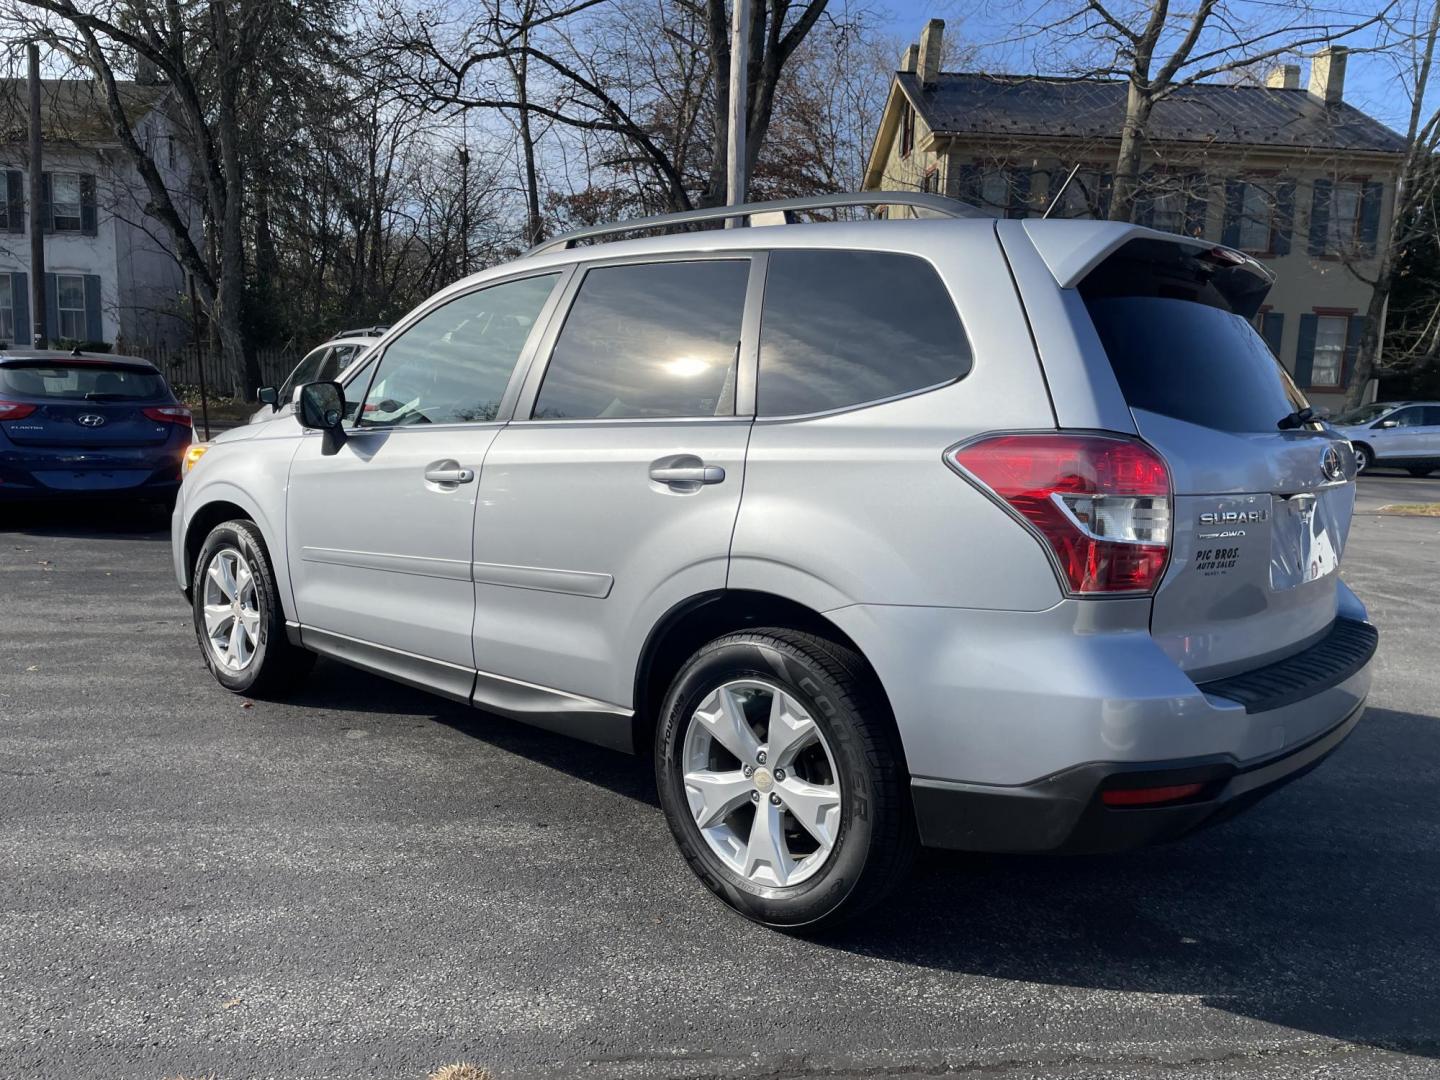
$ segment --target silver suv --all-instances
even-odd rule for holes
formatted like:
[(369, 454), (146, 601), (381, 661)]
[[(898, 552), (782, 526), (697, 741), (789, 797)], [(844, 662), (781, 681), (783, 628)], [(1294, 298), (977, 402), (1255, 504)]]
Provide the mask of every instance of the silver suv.
[[(280, 695), (319, 654), (601, 746), (653, 754), (661, 804), (682, 853), (703, 883), (744, 915), (779, 928), (815, 928), (867, 907), (902, 880), (917, 845), (984, 851), (1108, 851), (1178, 836), (1240, 808), (1319, 762), (1356, 726), (1368, 689), (1377, 634), (1337, 572), (1353, 508), (1355, 461), (1349, 444), (1320, 425), (1251, 325), (1272, 277), (1242, 253), (1126, 223), (989, 219), (934, 195), (878, 193), (829, 201), (910, 206), (918, 217), (696, 231), (574, 246), (654, 224), (634, 221), (561, 239), (448, 288), (397, 323), (347, 382), (304, 385), (296, 414), (222, 434), (186, 476), (173, 520), (174, 563), (207, 665), (229, 691)], [(724, 216), (706, 210), (660, 220), (669, 227)], [(729, 217), (798, 209), (759, 203)]]

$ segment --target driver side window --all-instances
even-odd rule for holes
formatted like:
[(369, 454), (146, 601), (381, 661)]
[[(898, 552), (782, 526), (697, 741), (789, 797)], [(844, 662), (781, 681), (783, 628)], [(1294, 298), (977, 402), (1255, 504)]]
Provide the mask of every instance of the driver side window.
[(1424, 421), (1422, 409), (1413, 407), (1398, 410), (1385, 419), (1395, 422), (1393, 426), (1404, 428), (1422, 426)]
[(554, 273), (500, 284), (459, 296), (422, 317), (387, 346), (362, 408), (358, 423), (369, 426), (481, 422), (493, 421), (514, 368), (533, 327), (560, 274)]

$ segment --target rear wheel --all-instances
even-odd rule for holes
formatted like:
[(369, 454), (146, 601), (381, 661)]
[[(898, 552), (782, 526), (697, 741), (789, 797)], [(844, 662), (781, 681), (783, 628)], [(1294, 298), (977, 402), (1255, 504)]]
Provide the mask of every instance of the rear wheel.
[(312, 667), (315, 655), (290, 643), (285, 632), (283, 614), (269, 558), (257, 529), (250, 521), (232, 520), (213, 528), (203, 544), (195, 565), (192, 592), (194, 626), (205, 662), (218, 682), (231, 692), (262, 696), (280, 693), (294, 685)]
[(1365, 472), (1373, 462), (1373, 452), (1368, 445), (1361, 443), (1356, 443), (1353, 447), (1356, 463), (1356, 469), (1357, 475)]
[(721, 899), (747, 917), (776, 928), (815, 930), (853, 916), (882, 899), (907, 873), (916, 845), (907, 776), (892, 721), (860, 658), (850, 650), (813, 635), (778, 629), (728, 635), (707, 645), (686, 664), (671, 686), (657, 730), (656, 768), (662, 806), (682, 854), (701, 880)]
[(1434, 470), (1429, 467), (1412, 467), (1407, 469), (1410, 476), (1418, 478), (1424, 478), (1429, 476)]

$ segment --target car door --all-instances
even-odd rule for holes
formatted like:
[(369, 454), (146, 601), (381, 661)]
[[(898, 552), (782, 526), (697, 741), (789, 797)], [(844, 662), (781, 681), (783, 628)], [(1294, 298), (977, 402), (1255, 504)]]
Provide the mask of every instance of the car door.
[(1440, 405), (1428, 405), (1423, 407), (1422, 427), (1423, 435), (1422, 448), (1421, 452), (1426, 457), (1433, 460), (1440, 459)]
[(287, 541), (296, 610), (305, 644), (462, 699), (469, 696), (473, 665), (471, 564), (476, 492), (485, 455), (517, 397), (527, 354), (549, 312), (562, 272), (552, 271), (493, 284), (445, 298), (414, 319), (383, 347), (359, 409), (347, 423), (345, 441), (330, 454), (319, 433), (307, 434), (292, 463), (287, 504)]
[(616, 723), (613, 741), (596, 727), (625, 714), (631, 703), (635, 660), (650, 629), (671, 606), (693, 595), (725, 587), (730, 540), (740, 501), (747, 441), (753, 414), (753, 351), (757, 305), (745, 303), (764, 259), (763, 255), (591, 264), (567, 288), (566, 315), (553, 327), (526, 384), (514, 421), (496, 436), (482, 474), (475, 540), (475, 604), (476, 703), (603, 742), (625, 743), (629, 722)]
[(1377, 460), (1401, 460), (1427, 456), (1427, 431), (1425, 425), (1425, 409), (1420, 406), (1407, 406), (1398, 409), (1372, 424), (1370, 433)]

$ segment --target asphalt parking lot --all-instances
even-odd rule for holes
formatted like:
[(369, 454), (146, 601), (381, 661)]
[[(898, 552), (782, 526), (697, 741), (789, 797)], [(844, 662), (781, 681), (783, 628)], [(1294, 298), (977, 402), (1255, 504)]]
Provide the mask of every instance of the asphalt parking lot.
[(1440, 1076), (1440, 539), (1440, 520), (1373, 516), (1382, 503), (1440, 500), (1440, 479), (1366, 477), (1344, 571), (1384, 635), (1370, 710), (1355, 734), (1322, 768), (1237, 820), (1173, 846), (1109, 858), (928, 857), (902, 901), (881, 915), (820, 942), (782, 938), (730, 915), (693, 880), (673, 848), (644, 765), (322, 662), (296, 701), (248, 703), (219, 689), (202, 667), (159, 522), (115, 513), (0, 510), (0, 1077), (418, 1078), (457, 1058), (490, 1067), (498, 1077), (884, 1077), (937, 1076), (1349, 1077)]

